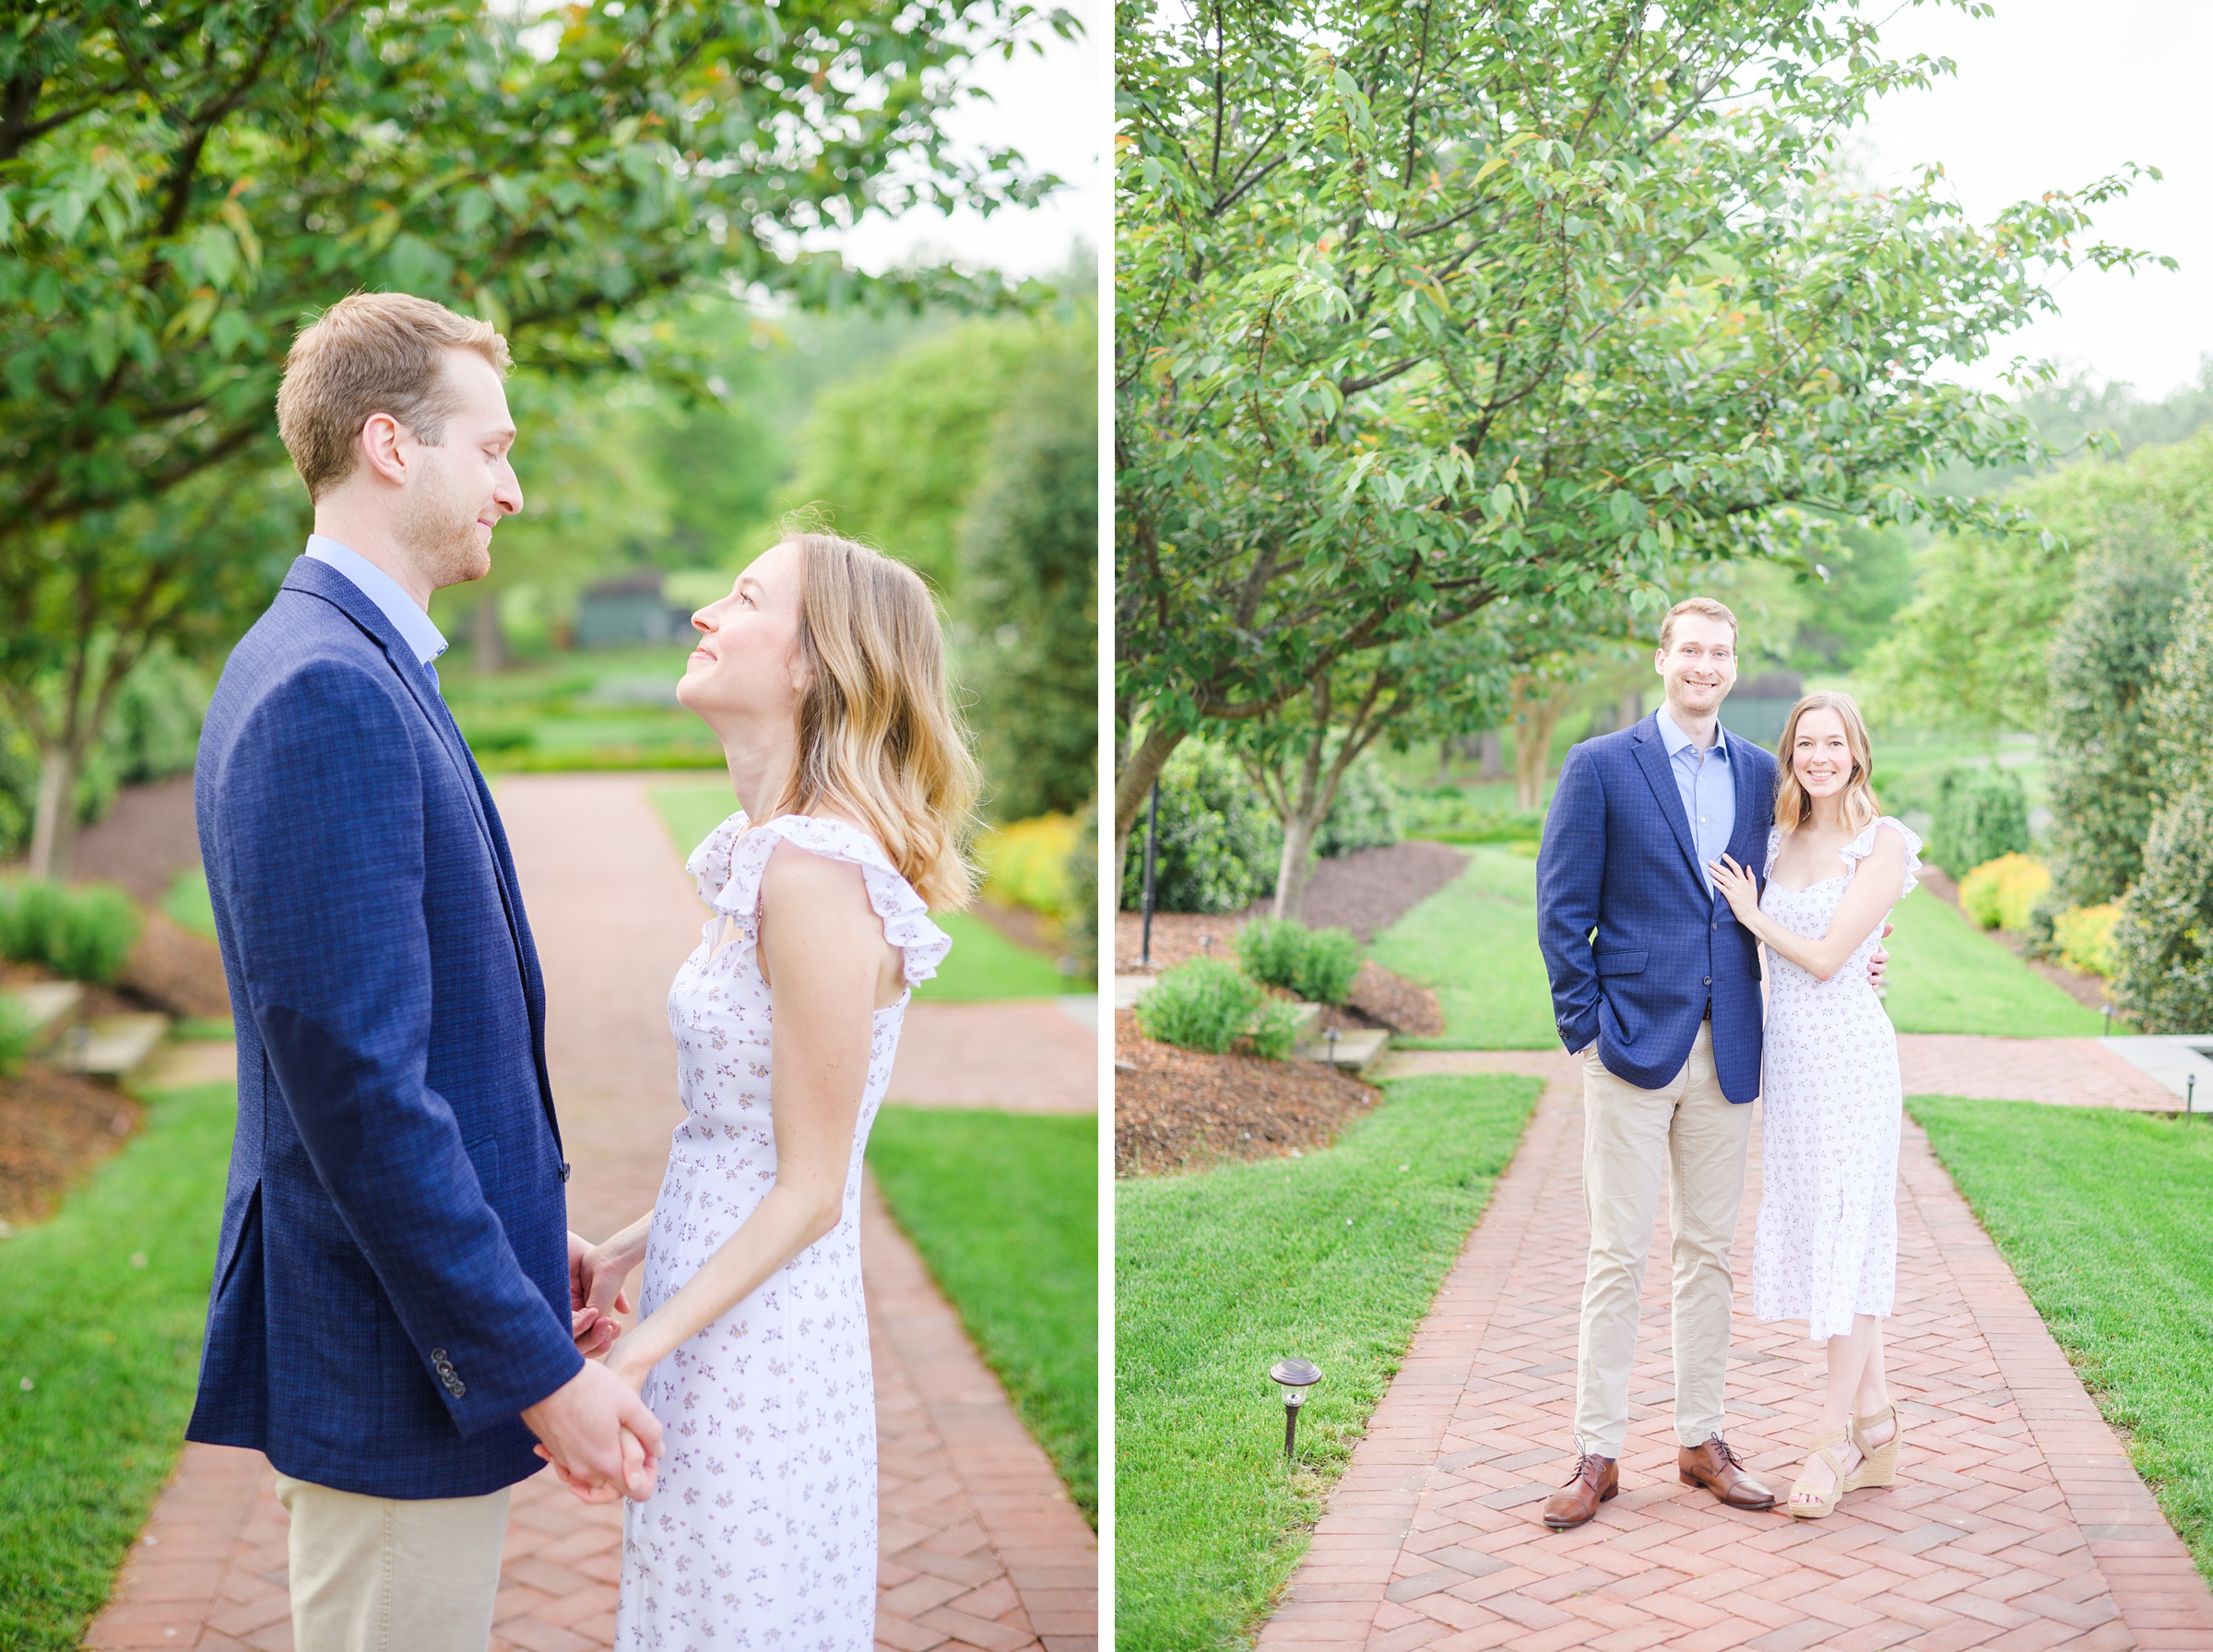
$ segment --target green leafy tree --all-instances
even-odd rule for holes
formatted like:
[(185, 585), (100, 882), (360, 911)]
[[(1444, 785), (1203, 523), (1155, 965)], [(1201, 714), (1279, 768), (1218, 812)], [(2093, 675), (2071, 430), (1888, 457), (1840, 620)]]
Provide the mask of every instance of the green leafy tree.
[(2082, 561), (2073, 600), (2051, 647), (2046, 732), (2055, 893), (2065, 905), (2085, 906), (2116, 901), (2136, 880), (2153, 817), (2160, 729), (2150, 719), (2152, 683), (2173, 634), (2173, 612), (2183, 589), (2186, 562), (2160, 524), (2146, 525), (2132, 536), (2125, 524), (2116, 524), (2103, 535), (2106, 545)]
[(1010, 0), (924, 0), (897, 9), (813, 0), (766, 7), (721, 0), (594, 0), (538, 18), (479, 0), (368, 7), (345, 0), (194, 0), (158, 9), (102, 0), (58, 0), (19, 14), (0, 40), (0, 678), (42, 749), (38, 860), (65, 865), (73, 775), (120, 677), (157, 631), (228, 596), (233, 623), (268, 587), (244, 577), (287, 533), (256, 541), (235, 517), (169, 502), (197, 481), (213, 500), (277, 466), (270, 407), (285, 350), (301, 321), (355, 288), (407, 289), (492, 319), (541, 367), (581, 372), (624, 361), (679, 370), (640, 313), (699, 286), (752, 286), (817, 305), (850, 297), (987, 299), (1000, 287), (940, 272), (867, 282), (829, 254), (794, 254), (797, 237), (873, 211), (1032, 200), (1046, 185), (1005, 152), (969, 157), (949, 146), (943, 117), (968, 96), (964, 68), (1038, 24), (1069, 30), (1073, 19)]
[(1827, 173), (1838, 138), (1884, 91), (1927, 85), (1939, 64), (1888, 59), (1864, 17), (1816, 0), (1763, 0), (1693, 12), (1590, 0), (1406, 6), (1322, 0), (1275, 12), (1213, 0), (1166, 9), (1130, 0), (1118, 12), (1117, 484), (1118, 721), (1127, 746), (1114, 811), (1124, 842), (1154, 773), (1192, 728), (1260, 717), (1353, 655), (1449, 624), (1498, 599), (1650, 591), (1666, 567), (1753, 554), (1822, 554), (1839, 521), (1977, 517), (1966, 502), (1923, 496), (1899, 479), (1957, 456), (1985, 464), (2041, 451), (2020, 419), (1943, 373), (2052, 304), (2043, 273), (2082, 260), (2125, 268), (2136, 255), (2089, 241), (2089, 208), (2126, 187), (2118, 178), (2009, 207), (1985, 229), (1966, 222), (1935, 169), (1893, 193), (1848, 190)]
[(971, 714), (996, 815), (1006, 820), (1083, 809), (1096, 793), (1098, 430), (1095, 332), (1077, 325), (1064, 330), (1029, 362), (1012, 392), (961, 530), (957, 610), (970, 639), (966, 683), (976, 698)]
[(2110, 540), (2154, 532), (2172, 543), (2195, 544), (2213, 535), (2213, 431), (2204, 431), (2179, 443), (2145, 446), (2119, 460), (2091, 456), (2013, 486), (2006, 499), (2026, 520), (2016, 531), (1956, 533), (1936, 538), (1922, 554), (1916, 594), (1864, 663), (1872, 700), (1886, 720), (1983, 730), (2041, 728), (2045, 724), (2052, 643), (2072, 597), (2077, 563)]
[(2115, 1003), (2147, 1033), (2199, 1033), (2213, 1024), (2213, 560), (2201, 557), (2191, 572), (2187, 595), (2176, 612), (2173, 638), (2161, 660), (2147, 719), (2160, 734), (2155, 777), (2160, 800), (2144, 846), (2142, 874), (2124, 899), (2113, 936)]

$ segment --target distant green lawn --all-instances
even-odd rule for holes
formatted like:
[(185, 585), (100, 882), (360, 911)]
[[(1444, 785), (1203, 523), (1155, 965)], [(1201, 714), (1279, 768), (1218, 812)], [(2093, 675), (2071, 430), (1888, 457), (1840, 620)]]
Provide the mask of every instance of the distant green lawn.
[[(1537, 947), (1534, 862), (1500, 846), (1476, 845), (1462, 879), (1414, 908), (1377, 939), (1371, 953), (1379, 963), (1437, 991), (1447, 1020), (1447, 1032), (1436, 1039), (1399, 1039), (1404, 1046), (1441, 1048), (1550, 1048), (1556, 1043), (1548, 984)], [(2103, 1031), (2102, 1018), (2054, 986), (1935, 895), (1919, 891), (1894, 910), (1886, 1009), (1898, 1032), (2030, 1036), (2094, 1036)]]
[(1046, 1449), (1073, 1497), (1095, 1526), (1097, 1516), (1099, 1281), (1097, 1248), (1098, 1120), (1095, 1115), (1030, 1115), (894, 1106), (882, 1109), (870, 1134), (868, 1161), (902, 1231), (912, 1240), (986, 1360), (1005, 1386), (1025, 1426)]
[(2206, 1212), (2213, 1208), (2213, 1127), (2203, 1118), (2172, 1118), (2101, 1109), (1917, 1095), (1907, 1103), (1944, 1163), (2129, 1451), (2204, 1575), (2213, 1579), (2213, 1416), (2205, 1400), (2213, 1390), (2213, 1249), (2205, 1243)]
[(1470, 864), (1460, 879), (1409, 912), (1376, 939), (1370, 953), (1378, 963), (1438, 993), (1448, 1028), (1443, 1035), (1429, 1039), (1398, 1039), (1403, 1046), (1442, 1048), (1543, 1049), (1558, 1045), (1549, 987), (1537, 945), (1534, 861), (1506, 847), (1478, 844), (1469, 849)]
[(235, 1112), (235, 1091), (229, 1085), (165, 1093), (149, 1101), (142, 1133), (70, 1197), (53, 1218), (0, 1244), (0, 1645), (14, 1652), (74, 1652), (174, 1463), (195, 1391)]
[[(1071, 981), (1059, 973), (1055, 960), (1019, 945), (985, 921), (964, 912), (933, 913), (932, 921), (953, 939), (953, 948), (936, 976), (915, 990), (917, 1000), (968, 1001), (1048, 997), (1072, 990)], [(682, 859), (738, 807), (727, 784), (711, 786), (676, 785), (652, 788), (648, 793)]]
[[(1182, 1174), (1117, 1184), (1117, 1645), (1120, 1652), (1210, 1652), (1249, 1645), (1249, 1634), (1306, 1548), (1308, 1532), (1515, 1148), (1541, 1086), (1533, 1078), (1487, 1076), (1414, 1079), (1387, 1085), (1387, 1100), (1324, 1152)], [(1300, 1469), (1289, 1471), (1282, 1456), (1283, 1405), (1265, 1373), (1285, 1356), (1310, 1358), (1323, 1372), (1300, 1422)]]
[(212, 940), (218, 939), (208, 889), (203, 868), (196, 865), (180, 872), (163, 899), (161, 909), (170, 919), (184, 928)]

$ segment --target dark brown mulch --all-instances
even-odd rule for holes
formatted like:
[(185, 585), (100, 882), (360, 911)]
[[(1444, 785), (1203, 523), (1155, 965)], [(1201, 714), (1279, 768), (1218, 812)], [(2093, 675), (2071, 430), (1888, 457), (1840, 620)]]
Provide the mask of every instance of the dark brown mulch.
[[(1211, 914), (1155, 913), (1152, 919), (1151, 966), (1156, 972), (1202, 954), (1224, 958), (1235, 958), (1232, 938), (1251, 918), (1266, 914), (1262, 908), (1252, 912)], [(1142, 914), (1118, 913), (1116, 936), (1117, 971), (1121, 974), (1139, 973), (1142, 949)]]
[(142, 1112), (137, 1103), (115, 1090), (88, 1079), (29, 1064), (18, 1077), (0, 1077), (0, 1221), (14, 1226), (37, 1221), (51, 1213), (64, 1191), (94, 1164), (117, 1149), (136, 1127)]
[(1131, 1011), (1117, 1012), (1115, 1103), (1117, 1174), (1132, 1175), (1205, 1168), (1217, 1163), (1293, 1156), (1329, 1146), (1350, 1119), (1366, 1115), (1381, 1092), (1320, 1062), (1270, 1060), (1236, 1055), (1212, 1056), (1152, 1042), (1138, 1031)]
[(1304, 898), (1303, 919), (1310, 927), (1342, 927), (1351, 930), (1365, 945), (1425, 900), (1457, 880), (1468, 863), (1467, 852), (1450, 845), (1425, 840), (1407, 840), (1387, 847), (1363, 850), (1320, 861)]
[(75, 842), (69, 875), (72, 881), (112, 881), (124, 887), (141, 904), (159, 904), (180, 872), (201, 863), (191, 773), (124, 788), (107, 818), (80, 831)]
[(158, 910), (148, 911), (140, 937), (119, 978), (118, 985), (155, 1008), (181, 1018), (229, 1020), (232, 1013), (219, 949), (205, 937), (181, 927)]
[(1369, 961), (1366, 962), (1351, 991), (1347, 1007), (1362, 1014), (1370, 1022), (1410, 1036), (1439, 1036), (1447, 1030), (1438, 995)]

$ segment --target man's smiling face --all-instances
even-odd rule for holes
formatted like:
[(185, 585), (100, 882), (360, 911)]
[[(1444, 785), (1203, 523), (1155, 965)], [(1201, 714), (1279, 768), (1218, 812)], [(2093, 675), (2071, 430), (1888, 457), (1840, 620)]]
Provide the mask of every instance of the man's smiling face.
[(1701, 719), (1714, 714), (1736, 680), (1737, 666), (1734, 629), (1729, 623), (1695, 611), (1676, 615), (1667, 647), (1656, 652), (1656, 670), (1663, 678), (1670, 706)]

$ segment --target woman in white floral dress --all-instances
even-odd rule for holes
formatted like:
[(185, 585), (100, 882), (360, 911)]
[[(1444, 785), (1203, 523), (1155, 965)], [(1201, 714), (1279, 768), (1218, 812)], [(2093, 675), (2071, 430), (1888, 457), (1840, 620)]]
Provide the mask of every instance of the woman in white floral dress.
[(1828, 1516), (1846, 1491), (1894, 1483), (1901, 1431), (1886, 1388), (1881, 1320), (1893, 1311), (1897, 1238), (1895, 1194), (1902, 1101), (1895, 1034), (1865, 972), (1893, 903), (1914, 886), (1920, 839), (1895, 819), (1881, 815), (1870, 785), (1872, 747), (1856, 704), (1844, 693), (1814, 692), (1794, 706), (1784, 729), (1764, 894), (1750, 871), (1726, 859), (1710, 869), (1737, 918), (1764, 943), (1770, 962), (1764, 1039), (1761, 1200), (1755, 1245), (1753, 1309), (1762, 1320), (1805, 1319), (1810, 1339), (1826, 1344), (1828, 1379), (1809, 1458), (1785, 1506), (1802, 1519)]
[(641, 1390), (665, 1434), (654, 1495), (627, 1506), (616, 1645), (629, 1652), (867, 1652), (872, 1644), (878, 1558), (873, 1397), (857, 1232), (863, 1147), (889, 1077), (911, 985), (930, 976), (951, 946), (927, 913), (965, 900), (971, 879), (958, 849), (975, 778), (946, 689), (938, 617), (914, 572), (850, 541), (809, 534), (787, 539), (752, 562), (727, 597), (693, 617), (702, 637), (678, 693), (722, 738), (740, 809), (714, 832), (687, 863), (714, 914), (669, 994), (684, 1119), (655, 1210), (594, 1249), (584, 1262), (579, 1334), (623, 1308), (619, 1283), (643, 1259), (642, 1320), (613, 1345), (608, 1367)]

